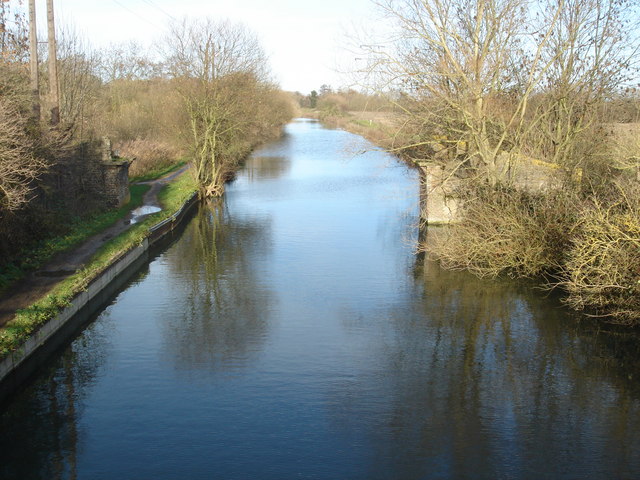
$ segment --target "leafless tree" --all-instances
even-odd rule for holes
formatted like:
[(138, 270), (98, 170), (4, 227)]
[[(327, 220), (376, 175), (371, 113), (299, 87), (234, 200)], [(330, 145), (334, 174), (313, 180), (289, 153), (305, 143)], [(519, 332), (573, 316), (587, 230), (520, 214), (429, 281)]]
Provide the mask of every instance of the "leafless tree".
[(84, 138), (84, 131), (95, 116), (95, 106), (101, 87), (101, 81), (97, 74), (99, 63), (99, 57), (82, 38), (73, 27), (67, 25), (59, 29), (57, 34), (58, 80), (60, 91), (60, 114), (63, 125), (73, 133)]
[(0, 2), (0, 59), (4, 62), (9, 62), (11, 63), (28, 61), (28, 29), (27, 20), (22, 12), (13, 3), (5, 0)]
[[(414, 144), (399, 146), (426, 155), (434, 154), (431, 145), (444, 150), (453, 175), (459, 167), (479, 174), (492, 185), (503, 179), (504, 166), (516, 161), (524, 154), (545, 153), (545, 160), (557, 162), (575, 146), (575, 134), (588, 122), (580, 116), (619, 81), (635, 51), (624, 32), (633, 32), (628, 23), (632, 3), (625, 0), (549, 0), (538, 2), (523, 0), (452, 0), (382, 0), (375, 2), (398, 26), (388, 42), (361, 46), (368, 61), (367, 71), (371, 80), (404, 92), (399, 106), (403, 108), (416, 135)], [(553, 148), (545, 151), (539, 143), (542, 135)]]
[(31, 103), (27, 62), (28, 49), (26, 24), (24, 16), (11, 10), (11, 5), (7, 2), (0, 2), (0, 210), (0, 214), (19, 210), (30, 198), (33, 188), (33, 182), (44, 169), (45, 163), (35, 154), (33, 130), (38, 128), (29, 124), (28, 118), (31, 111)]
[(626, 0), (546, 0), (541, 3), (539, 18), (543, 22), (549, 22), (549, 12), (559, 10), (560, 14), (554, 25), (551, 37), (543, 49), (542, 54), (551, 67), (546, 72), (540, 89), (541, 95), (535, 111), (536, 124), (526, 141), (535, 146), (539, 155), (552, 162), (572, 169), (582, 167), (583, 160), (589, 156), (580, 147), (586, 145), (592, 146), (594, 125), (604, 120), (599, 115), (604, 103), (609, 100), (637, 73), (638, 33), (637, 2)]
[(223, 192), (225, 179), (247, 149), (245, 138), (249, 138), (248, 131), (256, 119), (256, 109), (259, 103), (256, 93), (267, 72), (266, 59), (255, 36), (244, 27), (226, 21), (216, 22), (210, 19), (196, 20), (185, 19), (171, 25), (165, 44), (166, 65), (168, 71), (178, 86), (184, 100), (189, 119), (189, 137), (196, 175), (203, 196), (219, 196)]
[(162, 51), (165, 59), (168, 72), (172, 77), (197, 79), (203, 82), (211, 82), (226, 75), (242, 72), (249, 72), (261, 80), (266, 80), (268, 72), (265, 54), (256, 36), (243, 25), (226, 21), (215, 21), (210, 18), (198, 19), (184, 18), (171, 24)]
[(134, 41), (130, 41), (122, 44), (114, 44), (107, 48), (102, 49), (99, 53), (100, 61), (100, 77), (107, 83), (117, 80), (145, 80), (161, 76), (162, 65), (158, 62), (154, 62), (139, 43)]
[(16, 211), (29, 201), (34, 186), (33, 182), (45, 168), (45, 162), (36, 156), (33, 142), (27, 132), (27, 121), (22, 113), (5, 99), (0, 96), (0, 211)]

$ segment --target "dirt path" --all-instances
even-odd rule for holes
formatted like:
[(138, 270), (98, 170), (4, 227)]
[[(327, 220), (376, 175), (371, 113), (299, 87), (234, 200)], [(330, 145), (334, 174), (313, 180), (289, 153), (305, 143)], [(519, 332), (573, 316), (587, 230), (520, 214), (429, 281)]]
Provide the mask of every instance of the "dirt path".
[(112, 238), (130, 228), (132, 224), (154, 211), (159, 211), (158, 193), (162, 187), (186, 171), (189, 166), (184, 166), (175, 172), (160, 179), (140, 183), (152, 185), (150, 189), (143, 195), (143, 207), (158, 207), (154, 209), (144, 209), (140, 212), (134, 210), (107, 229), (89, 238), (85, 242), (70, 250), (56, 255), (38, 270), (31, 273), (12, 287), (0, 297), (0, 328), (15, 316), (16, 311), (27, 307), (47, 294), (56, 284), (72, 275), (79, 269), (83, 267), (102, 245)]

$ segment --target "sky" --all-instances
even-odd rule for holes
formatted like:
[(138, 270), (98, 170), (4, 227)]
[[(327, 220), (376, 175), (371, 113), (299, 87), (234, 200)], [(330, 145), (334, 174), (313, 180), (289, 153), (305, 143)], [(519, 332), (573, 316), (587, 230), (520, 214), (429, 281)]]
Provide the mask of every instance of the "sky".
[[(150, 47), (160, 39), (168, 21), (185, 17), (211, 17), (215, 19), (227, 19), (244, 24), (256, 33), (269, 59), (275, 81), (285, 90), (296, 91), (306, 94), (324, 84), (337, 88), (350, 86), (353, 76), (343, 73), (354, 69), (356, 55), (344, 48), (347, 34), (355, 29), (367, 30), (369, 23), (373, 27), (377, 12), (371, 0), (128, 0), (54, 0), (56, 23), (71, 24), (93, 47), (104, 47), (114, 43), (136, 40), (146, 47)], [(46, 0), (35, 0), (38, 17), (38, 30), (44, 39), (46, 33)]]

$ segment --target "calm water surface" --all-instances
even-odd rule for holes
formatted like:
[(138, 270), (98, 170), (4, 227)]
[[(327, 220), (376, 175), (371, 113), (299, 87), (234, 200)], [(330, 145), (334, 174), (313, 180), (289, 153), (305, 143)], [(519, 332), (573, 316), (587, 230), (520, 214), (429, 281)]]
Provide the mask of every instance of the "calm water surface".
[(222, 202), (202, 207), (176, 243), (157, 255), (67, 348), (4, 409), (0, 418), (0, 478), (15, 479), (225, 479), (640, 478), (640, 392), (638, 339), (604, 332), (568, 316), (556, 301), (524, 286), (478, 280), (465, 274), (447, 272), (413, 255), (418, 191), (417, 175), (357, 137), (304, 119), (290, 124), (284, 138), (255, 153)]

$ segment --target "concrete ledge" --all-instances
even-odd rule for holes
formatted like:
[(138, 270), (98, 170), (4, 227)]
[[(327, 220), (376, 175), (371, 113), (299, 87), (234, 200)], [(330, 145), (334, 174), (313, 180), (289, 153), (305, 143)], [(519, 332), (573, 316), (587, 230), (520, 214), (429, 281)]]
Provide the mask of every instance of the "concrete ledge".
[(458, 222), (460, 219), (460, 200), (455, 196), (455, 191), (458, 185), (458, 180), (454, 177), (449, 178), (443, 166), (424, 162), (416, 162), (420, 170), (420, 225), (444, 225)]
[(21, 347), (0, 361), (0, 403), (13, 392), (39, 367), (43, 364), (52, 353), (74, 335), (80, 326), (120, 288), (149, 258), (149, 248), (161, 240), (182, 223), (188, 213), (197, 202), (197, 194), (194, 193), (177, 212), (149, 229), (149, 234), (141, 244), (124, 252), (106, 269), (89, 283), (86, 289), (75, 296), (70, 305), (35, 331)]

